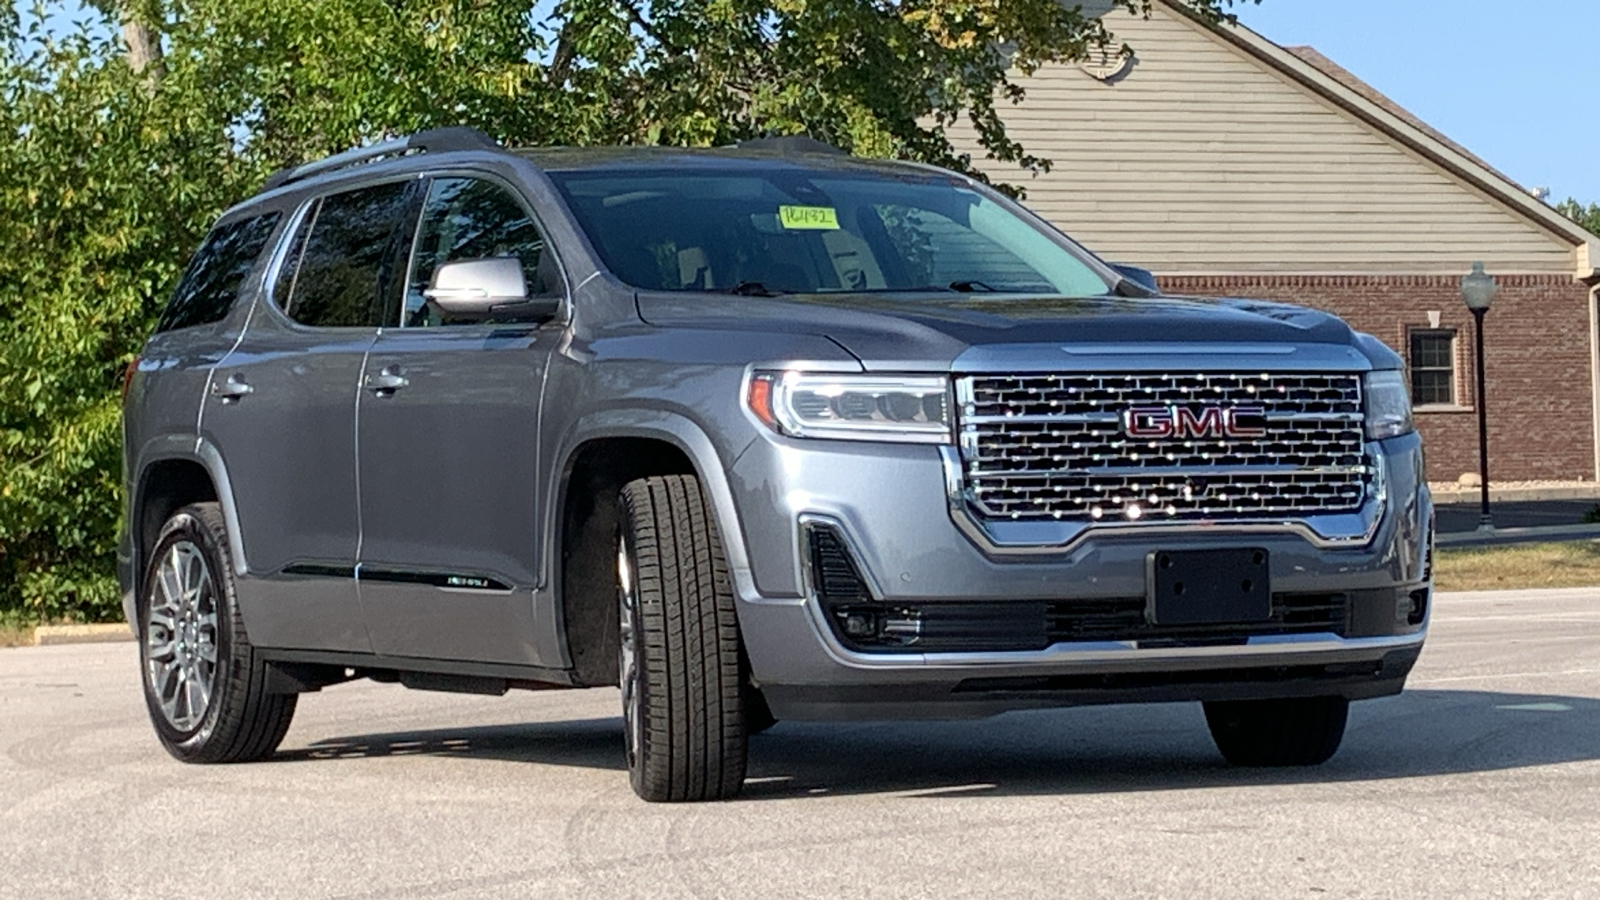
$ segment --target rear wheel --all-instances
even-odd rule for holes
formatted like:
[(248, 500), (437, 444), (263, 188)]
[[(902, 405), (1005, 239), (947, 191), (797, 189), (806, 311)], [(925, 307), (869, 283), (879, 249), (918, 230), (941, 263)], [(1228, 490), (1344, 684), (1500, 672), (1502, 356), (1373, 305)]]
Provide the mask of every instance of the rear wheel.
[(631, 783), (638, 796), (650, 801), (701, 801), (734, 797), (743, 785), (747, 756), (744, 693), (747, 678), (730, 581), (714, 519), (696, 477), (679, 475), (644, 478), (627, 484), (621, 491), (621, 525), (618, 546), (620, 683), (623, 698), (626, 752)]
[(1331, 758), (1339, 749), (1346, 726), (1349, 701), (1341, 696), (1253, 701), (1208, 702), (1204, 704), (1205, 715), (1214, 741), (1225, 758), (1233, 765), (1255, 767), (1309, 766), (1321, 764)]
[(202, 503), (182, 508), (166, 522), (152, 554), (138, 608), (144, 692), (152, 722), (163, 746), (175, 757), (186, 762), (205, 763), (252, 761), (270, 756), (285, 735), (294, 714), (297, 696), (266, 693), (266, 664), (256, 657), (238, 612), (226, 532), (218, 504)]

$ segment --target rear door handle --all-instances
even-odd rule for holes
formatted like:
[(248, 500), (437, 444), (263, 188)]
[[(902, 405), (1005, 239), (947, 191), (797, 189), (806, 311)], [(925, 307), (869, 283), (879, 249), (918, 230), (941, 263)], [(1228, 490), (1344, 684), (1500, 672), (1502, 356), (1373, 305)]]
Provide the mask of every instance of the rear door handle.
[(253, 386), (247, 383), (243, 375), (235, 373), (223, 382), (213, 382), (212, 393), (224, 403), (235, 402), (254, 391)]
[(390, 396), (396, 391), (407, 386), (410, 382), (401, 375), (399, 367), (395, 366), (388, 366), (376, 375), (368, 375), (366, 381), (366, 387), (378, 396)]

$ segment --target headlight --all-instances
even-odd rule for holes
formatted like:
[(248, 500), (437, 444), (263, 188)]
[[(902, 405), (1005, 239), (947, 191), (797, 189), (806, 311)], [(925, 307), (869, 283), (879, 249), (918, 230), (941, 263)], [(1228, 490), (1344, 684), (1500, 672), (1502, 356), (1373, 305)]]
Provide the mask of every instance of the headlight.
[(1397, 370), (1371, 371), (1365, 376), (1363, 388), (1366, 422), (1366, 435), (1368, 439), (1377, 440), (1408, 434), (1414, 430), (1411, 404), (1407, 385), (1403, 373)]
[(750, 380), (746, 399), (748, 407), (757, 418), (780, 433), (797, 437), (936, 443), (950, 442), (950, 406), (948, 378), (940, 376), (891, 376), (819, 374), (792, 372), (756, 372)]

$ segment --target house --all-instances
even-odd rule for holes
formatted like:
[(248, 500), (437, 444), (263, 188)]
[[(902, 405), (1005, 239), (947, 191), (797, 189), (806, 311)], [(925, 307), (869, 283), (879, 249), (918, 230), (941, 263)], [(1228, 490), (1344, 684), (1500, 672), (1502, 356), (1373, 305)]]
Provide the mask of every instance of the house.
[(1112, 52), (1082, 65), (1051, 65), (1018, 80), (1028, 91), (1024, 102), (1003, 112), (1012, 138), (1055, 164), (1049, 173), (1020, 178), (993, 163), (995, 176), (1024, 188), (1029, 205), (1105, 258), (1152, 269), (1170, 293), (1283, 299), (1329, 310), (1382, 339), (1406, 358), (1433, 481), (1478, 471), (1473, 320), (1461, 300), (1460, 279), (1480, 260), (1500, 287), (1485, 324), (1491, 480), (1594, 480), (1600, 467), (1600, 399), (1595, 285), (1600, 282), (1600, 241), (1502, 174), (1309, 47), (1281, 47), (1242, 26), (1208, 27), (1170, 0), (1157, 0), (1148, 18), (1111, 11), (1106, 24), (1135, 51), (1129, 59)]

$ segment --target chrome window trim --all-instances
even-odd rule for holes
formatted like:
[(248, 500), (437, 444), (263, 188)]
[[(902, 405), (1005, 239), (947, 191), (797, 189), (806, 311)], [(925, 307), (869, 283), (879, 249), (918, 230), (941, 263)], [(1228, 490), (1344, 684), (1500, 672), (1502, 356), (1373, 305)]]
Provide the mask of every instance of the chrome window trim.
[(330, 333), (364, 331), (380, 332), (385, 326), (381, 324), (375, 325), (328, 327), (309, 325), (298, 321), (275, 302), (275, 288), (290, 249), (309, 211), (316, 206), (320, 215), (320, 201), (332, 196), (389, 184), (412, 182), (424, 179), (426, 174), (416, 172), (352, 184), (342, 182), (336, 190), (313, 191), (300, 202), (283, 234), (275, 251), (263, 284), (261, 299), (266, 307), (271, 310), (281, 325), (294, 329), (314, 333)]
[(271, 258), (263, 280), (261, 295), (267, 306), (273, 307), (286, 321), (294, 322), (282, 308), (277, 305), (275, 298), (276, 286), (288, 254), (300, 230), (311, 210), (319, 204), (323, 195), (315, 194), (301, 201), (289, 217)]

